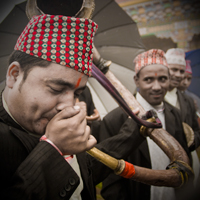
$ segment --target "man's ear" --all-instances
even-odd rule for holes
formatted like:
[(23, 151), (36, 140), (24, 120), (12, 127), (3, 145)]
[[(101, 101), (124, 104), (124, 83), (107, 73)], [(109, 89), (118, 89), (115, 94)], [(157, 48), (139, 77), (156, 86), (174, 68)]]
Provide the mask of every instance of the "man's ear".
[(139, 81), (137, 80), (139, 80), (138, 76), (135, 75), (133, 78), (134, 78), (135, 83), (138, 88), (139, 86)]
[(6, 86), (10, 87), (8, 88), (13, 88), (14, 83), (16, 82), (19, 75), (21, 71), (20, 64), (17, 62), (15, 61), (11, 63), (8, 68), (6, 78)]

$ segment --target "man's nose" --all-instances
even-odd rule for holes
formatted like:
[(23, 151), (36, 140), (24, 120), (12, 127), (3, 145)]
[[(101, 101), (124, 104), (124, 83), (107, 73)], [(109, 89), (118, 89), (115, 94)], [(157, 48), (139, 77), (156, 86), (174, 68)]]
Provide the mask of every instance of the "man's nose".
[(65, 92), (67, 93), (62, 95), (58, 98), (58, 102), (56, 106), (57, 111), (61, 111), (62, 110), (66, 107), (71, 107), (75, 105), (74, 92), (70, 92), (72, 91), (68, 92)]
[(156, 80), (153, 85), (152, 89), (155, 90), (160, 90), (161, 89), (161, 85), (160, 85), (159, 81)]
[(183, 79), (182, 83), (184, 84), (182, 85), (187, 85), (188, 81), (185, 79)]

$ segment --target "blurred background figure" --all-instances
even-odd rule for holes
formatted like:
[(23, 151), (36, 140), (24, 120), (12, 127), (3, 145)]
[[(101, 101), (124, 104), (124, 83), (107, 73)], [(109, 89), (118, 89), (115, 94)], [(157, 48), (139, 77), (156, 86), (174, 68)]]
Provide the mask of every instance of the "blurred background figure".
[[(196, 110), (197, 117), (199, 125), (200, 125), (200, 99), (197, 95), (192, 92), (188, 90), (188, 88), (190, 85), (192, 81), (192, 73), (191, 62), (190, 60), (186, 60), (186, 68), (185, 72), (184, 77), (179, 86), (178, 87), (179, 90), (183, 93), (184, 93), (189, 96), (194, 100), (194, 103)], [(200, 148), (199, 146), (196, 150), (199, 158), (200, 158)]]
[(184, 93), (179, 90), (178, 89), (179, 86), (181, 82), (184, 78), (186, 69), (185, 52), (182, 49), (178, 48), (172, 48), (167, 50), (166, 54), (166, 58), (168, 63), (170, 75), (170, 82), (169, 89), (165, 96), (165, 100), (172, 105), (180, 110), (182, 119), (182, 121), (186, 123), (193, 129), (195, 137), (194, 142), (190, 147), (189, 147), (191, 151), (195, 150), (200, 144), (200, 130), (197, 118), (196, 111), (196, 110), (193, 99)]
[(180, 98), (178, 98), (177, 91), (177, 87), (181, 84), (179, 83), (183, 80), (186, 66), (185, 55), (184, 51), (182, 49), (178, 48), (172, 48), (167, 50), (166, 55), (167, 62), (169, 66), (170, 78), (170, 82), (169, 89), (165, 97), (165, 100), (174, 106), (180, 109)]
[[(178, 89), (182, 92), (183, 92), (187, 95), (188, 95), (193, 98), (197, 113), (198, 119), (200, 116), (200, 98), (195, 94), (189, 91), (188, 88), (190, 85), (192, 81), (192, 73), (191, 62), (190, 60), (186, 60), (186, 68), (185, 72), (184, 77), (179, 86), (178, 85)], [(200, 124), (200, 120), (198, 120), (199, 122)]]
[(192, 78), (192, 73), (191, 64), (190, 66), (191, 61), (190, 60), (186, 60), (186, 67), (184, 77), (182, 81), (181, 80), (179, 87), (178, 85), (178, 89), (182, 91), (186, 91), (190, 84), (191, 84)]
[(196, 111), (196, 110), (193, 99), (189, 96), (177, 89), (184, 78), (186, 69), (185, 53), (182, 49), (178, 48), (170, 48), (172, 49), (168, 49), (165, 55), (168, 63), (170, 75), (170, 81), (169, 90), (165, 96), (165, 100), (172, 105), (177, 108), (178, 108), (181, 114), (182, 121), (191, 127), (194, 133), (185, 131), (186, 137), (189, 140), (187, 141), (192, 140), (193, 142), (189, 144), (189, 141), (188, 144), (189, 148), (192, 154), (193, 162), (193, 169), (195, 173), (195, 180), (196, 182), (198, 175), (199, 177), (199, 159), (195, 150), (200, 146), (200, 130), (197, 118)]

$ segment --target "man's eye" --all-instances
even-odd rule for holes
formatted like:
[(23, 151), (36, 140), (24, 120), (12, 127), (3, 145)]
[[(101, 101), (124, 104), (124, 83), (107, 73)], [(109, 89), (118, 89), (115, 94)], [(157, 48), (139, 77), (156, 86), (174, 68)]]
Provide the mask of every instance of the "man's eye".
[(145, 82), (149, 83), (153, 80), (151, 78), (147, 78), (146, 77)]
[(161, 77), (161, 82), (164, 82), (168, 79), (164, 77), (162, 79)]
[(63, 90), (59, 90), (51, 87), (50, 88), (53, 93), (61, 93), (62, 91)]

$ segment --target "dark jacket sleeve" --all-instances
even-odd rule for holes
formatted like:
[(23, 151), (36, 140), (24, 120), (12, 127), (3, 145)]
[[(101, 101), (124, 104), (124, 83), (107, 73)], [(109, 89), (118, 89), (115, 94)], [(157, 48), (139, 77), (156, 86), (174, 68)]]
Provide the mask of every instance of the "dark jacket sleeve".
[[(166, 116), (165, 120), (166, 122), (166, 129), (180, 144), (183, 148), (187, 154), (191, 162), (191, 154), (187, 144), (186, 136), (184, 132), (181, 116), (180, 110), (179, 110), (175, 107), (174, 107), (166, 102), (165, 103), (165, 108), (167, 113), (165, 114)], [(168, 115), (171, 114), (173, 115)]]
[(1, 192), (1, 195), (4, 197), (1, 199), (7, 199), (11, 200), (15, 199), (26, 200), (40, 200), (49, 199), (54, 200), (65, 199), (69, 199), (75, 190), (79, 183), (79, 178), (71, 167), (63, 157), (59, 153), (56, 149), (46, 142), (39, 142), (37, 146), (34, 149), (28, 156), (20, 165), (17, 169), (10, 182), (10, 186)]
[[(121, 108), (118, 108), (111, 112), (102, 120), (99, 132), (98, 133), (100, 134), (99, 139), (100, 137), (100, 141), (96, 146), (97, 148), (106, 153), (118, 159), (122, 159), (126, 160), (127, 158), (131, 153), (133, 151), (138, 148), (138, 147), (145, 139), (144, 137), (140, 135), (138, 126), (132, 119), (127, 117), (121, 110)], [(94, 177), (94, 181), (96, 185), (97, 184), (104, 180), (110, 173), (114, 173), (112, 171), (95, 159), (91, 158), (93, 159), (92, 165)]]
[[(121, 108), (117, 108), (111, 112), (104, 118), (103, 123), (102, 130), (100, 138), (105, 141), (110, 137), (112, 138), (121, 136), (122, 141), (126, 135), (127, 141), (123, 143), (124, 149), (128, 151), (124, 159), (128, 162), (141, 166), (146, 167), (150, 167), (150, 163), (149, 160), (141, 159), (141, 153), (143, 153), (139, 150), (139, 146), (146, 147), (141, 149), (148, 154), (148, 148), (146, 140), (143, 136), (140, 135), (138, 125), (131, 119), (125, 114)], [(128, 179), (118, 176), (111, 172), (108, 177), (102, 182), (103, 186), (101, 191), (101, 195), (107, 200), (119, 199), (122, 200), (143, 199), (148, 200), (150, 195), (150, 186)], [(130, 132), (134, 130), (132, 126), (133, 126), (134, 124), (137, 128), (137, 134)], [(129, 133), (133, 138), (128, 137)], [(135, 162), (132, 162), (134, 158)]]
[(16, 199), (25, 200), (45, 200), (47, 199), (52, 200), (69, 199), (79, 183), (79, 178), (72, 168), (67, 162), (52, 145), (44, 141), (39, 142), (39, 139), (32, 136), (23, 131), (14, 128), (7, 125), (3, 123), (0, 123), (0, 133), (1, 137), (0, 144), (0, 159), (1, 157), (0, 174), (1, 179), (0, 188), (0, 199), (12, 200)]
[[(139, 182), (128, 179), (120, 178), (122, 177), (111, 174), (103, 181), (103, 187), (101, 193), (103, 197), (107, 200), (118, 199), (122, 200), (143, 199), (147, 200), (150, 199), (150, 186)], [(165, 117), (167, 125), (167, 131), (177, 139), (185, 150), (186, 150), (187, 154), (190, 155), (190, 153), (187, 146), (186, 139), (183, 130), (182, 123), (179, 111), (175, 108), (169, 104), (165, 104)], [(151, 168), (151, 164), (150, 157), (148, 149), (147, 141), (143, 141), (137, 149), (131, 152), (132, 153), (128, 156), (127, 161), (134, 164), (135, 165), (147, 168)], [(116, 128), (114, 126), (113, 128), (111, 124), (108, 124), (109, 130), (111, 131)]]

